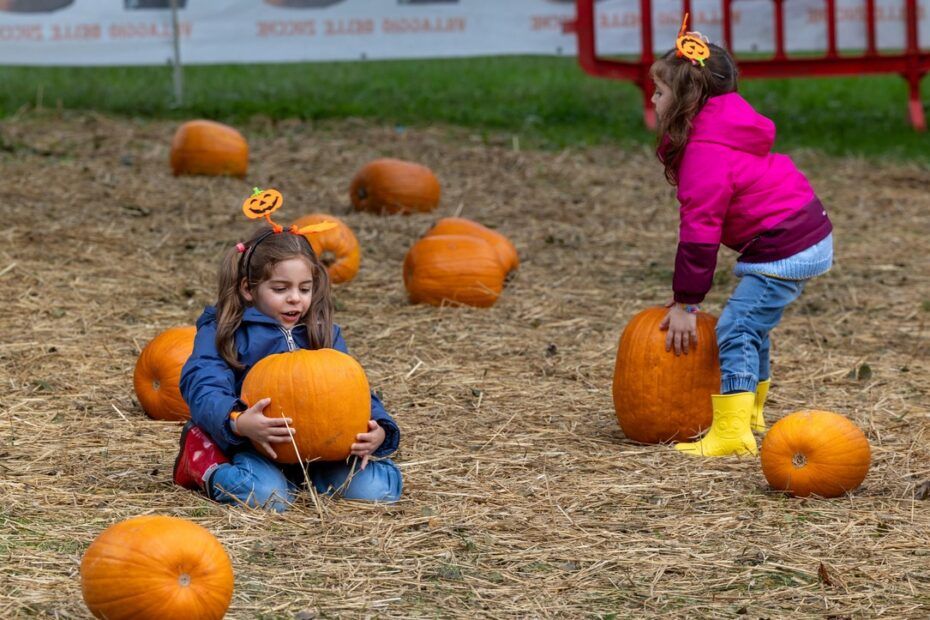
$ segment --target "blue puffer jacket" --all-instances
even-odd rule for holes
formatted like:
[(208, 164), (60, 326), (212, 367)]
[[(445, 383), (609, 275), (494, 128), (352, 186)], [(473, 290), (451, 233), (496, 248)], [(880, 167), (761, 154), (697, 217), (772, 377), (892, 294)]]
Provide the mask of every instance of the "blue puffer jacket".
[[(193, 422), (207, 432), (224, 452), (231, 453), (248, 446), (248, 440), (232, 433), (228, 423), (228, 415), (235, 407), (244, 408), (245, 404), (239, 400), (243, 380), (251, 367), (266, 356), (300, 348), (310, 348), (306, 327), (300, 324), (289, 332), (276, 321), (252, 307), (246, 309), (235, 337), (240, 362), (244, 364), (244, 370), (237, 371), (230, 367), (218, 352), (215, 342), (217, 325), (215, 307), (208, 306), (197, 321), (197, 331), (193, 351), (182, 370), (179, 390), (190, 408)], [(380, 457), (393, 453), (398, 447), (400, 436), (399, 427), (386, 411), (376, 395), (371, 393), (371, 416), (385, 431), (385, 440), (372, 456)], [(334, 325), (333, 348), (348, 355), (348, 349), (339, 327)]]

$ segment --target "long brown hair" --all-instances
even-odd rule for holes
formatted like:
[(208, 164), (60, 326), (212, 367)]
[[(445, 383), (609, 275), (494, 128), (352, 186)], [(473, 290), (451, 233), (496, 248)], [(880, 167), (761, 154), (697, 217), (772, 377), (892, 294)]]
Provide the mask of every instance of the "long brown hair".
[(672, 100), (663, 117), (658, 119), (657, 138), (657, 155), (664, 166), (666, 179), (673, 185), (678, 184), (678, 171), (694, 118), (703, 107), (709, 98), (738, 91), (738, 69), (732, 56), (724, 48), (709, 43), (710, 57), (704, 61), (703, 67), (683, 57), (677, 57), (676, 50), (671, 50), (655, 61), (650, 69), (650, 76), (670, 86)]
[(240, 284), (245, 279), (251, 291), (270, 277), (276, 264), (294, 258), (301, 258), (307, 261), (312, 270), (312, 296), (310, 306), (302, 321), (307, 329), (311, 348), (315, 349), (332, 347), (332, 324), (333, 304), (330, 293), (330, 281), (327, 271), (303, 236), (288, 232), (270, 233), (269, 227), (260, 228), (244, 245), (247, 251), (241, 252), (236, 248), (231, 248), (223, 258), (219, 271), (216, 308), (217, 318), (216, 346), (219, 353), (231, 367), (240, 370), (244, 367), (239, 360), (235, 340), (235, 333), (240, 325), (244, 311), (249, 304), (241, 295)]

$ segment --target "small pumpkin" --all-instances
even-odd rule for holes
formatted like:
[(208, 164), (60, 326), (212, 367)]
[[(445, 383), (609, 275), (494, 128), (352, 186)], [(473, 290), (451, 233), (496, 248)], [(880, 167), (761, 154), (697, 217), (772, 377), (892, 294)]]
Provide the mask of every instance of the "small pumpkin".
[(148, 515), (132, 518), (110, 526), (97, 537), (84, 554), (80, 568), (83, 599), (94, 617), (110, 620), (161, 620), (169, 618), (183, 618), (193, 620), (215, 620), (223, 617), (231, 601), (234, 579), (231, 562), (221, 543), (208, 531), (199, 525), (180, 518)]
[(516, 249), (513, 244), (505, 235), (488, 228), (477, 222), (468, 219), (455, 217), (447, 217), (439, 220), (424, 236), (445, 235), (467, 235), (482, 238), (491, 244), (497, 253), (505, 272), (508, 273), (516, 269), (519, 265), (519, 259)]
[(216, 176), (227, 175), (239, 177), (245, 176), (248, 166), (248, 144), (240, 132), (230, 126), (207, 120), (194, 120), (182, 124), (175, 133), (171, 146), (170, 163), (174, 175), (207, 175)]
[(358, 272), (360, 263), (360, 249), (358, 240), (353, 232), (343, 220), (328, 214), (314, 213), (300, 218), (294, 224), (299, 228), (324, 222), (335, 222), (338, 226), (329, 230), (305, 235), (314, 251), (326, 268), (331, 280), (334, 284), (344, 283), (352, 280)]
[(490, 307), (495, 303), (503, 290), (505, 275), (496, 251), (486, 240), (477, 237), (461, 235), (437, 235), (420, 238), (411, 248), (405, 258), (403, 268), (404, 283), (412, 303), (425, 303), (437, 306), (449, 301), (477, 307)]
[(774, 424), (763, 439), (761, 450), (761, 463), (764, 476), (774, 489), (785, 491), (796, 497), (806, 497), (812, 494), (827, 498), (839, 496), (855, 489), (862, 483), (869, 469), (871, 454), (869, 443), (863, 432), (844, 416), (832, 412), (811, 410), (792, 413)]
[(136, 395), (145, 413), (150, 417), (157, 420), (185, 420), (190, 418), (190, 411), (179, 390), (180, 377), (183, 366), (193, 351), (196, 328), (192, 326), (184, 326), (171, 328), (162, 332), (146, 345), (137, 360), (134, 371), (133, 382)]
[(251, 368), (242, 384), (241, 399), (250, 406), (267, 397), (272, 400), (263, 413), (269, 417), (290, 417), (293, 421), (295, 450), (293, 443), (274, 443), (277, 462), (291, 464), (309, 460), (338, 461), (348, 457), (357, 434), (366, 432), (371, 413), (371, 396), (367, 379), (363, 369), (355, 359), (348, 355), (333, 349), (299, 350), (265, 357)]
[(686, 355), (677, 356), (665, 350), (666, 332), (658, 329), (667, 312), (667, 308), (655, 307), (644, 310), (633, 317), (625, 328), (620, 339), (616, 359), (612, 390), (616, 415), (621, 429), (629, 439), (642, 443), (656, 443), (692, 440), (709, 427), (713, 416), (711, 395), (719, 392), (720, 384), (719, 355), (715, 333), (716, 317), (702, 312), (697, 315), (698, 345)]
[(428, 212), (434, 210), (439, 204), (441, 192), (439, 181), (430, 169), (420, 164), (389, 158), (381, 158), (366, 164), (354, 177), (350, 186), (350, 198), (356, 210), (392, 214), (401, 213)]

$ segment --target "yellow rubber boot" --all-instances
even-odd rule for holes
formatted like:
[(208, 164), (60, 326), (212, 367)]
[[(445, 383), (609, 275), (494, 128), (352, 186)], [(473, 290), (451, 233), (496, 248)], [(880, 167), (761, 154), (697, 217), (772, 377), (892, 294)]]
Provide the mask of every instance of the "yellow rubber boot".
[(676, 444), (675, 449), (684, 453), (698, 456), (713, 457), (736, 455), (756, 455), (758, 451), (757, 445), (750, 426), (754, 413), (755, 394), (751, 392), (740, 392), (727, 395), (712, 395), (713, 411), (712, 425), (706, 435), (698, 442)]
[(766, 401), (771, 380), (767, 379), (758, 383), (755, 395), (754, 414), (751, 425), (752, 431), (760, 433), (765, 433), (766, 426), (763, 414), (764, 405)]

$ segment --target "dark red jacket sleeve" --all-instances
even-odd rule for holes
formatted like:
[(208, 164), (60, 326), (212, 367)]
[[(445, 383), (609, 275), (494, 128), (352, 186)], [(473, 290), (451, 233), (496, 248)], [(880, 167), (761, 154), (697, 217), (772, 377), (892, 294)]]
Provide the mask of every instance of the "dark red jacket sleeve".
[(734, 191), (730, 177), (725, 146), (699, 142), (688, 144), (679, 172), (678, 199), (680, 203), (680, 217), (679, 240), (673, 280), (674, 299), (681, 303), (699, 304), (711, 288), (724, 222)]

